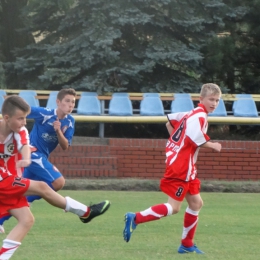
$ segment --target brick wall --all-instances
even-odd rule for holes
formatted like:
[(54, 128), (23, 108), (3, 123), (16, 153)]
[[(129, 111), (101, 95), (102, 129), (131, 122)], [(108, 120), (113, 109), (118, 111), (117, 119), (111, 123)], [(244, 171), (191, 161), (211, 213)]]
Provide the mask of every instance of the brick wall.
[[(99, 142), (97, 138), (93, 138), (91, 142), (89, 138), (86, 143), (78, 144), (73, 144), (68, 151), (62, 151), (59, 147), (51, 154), (50, 160), (63, 174), (67, 178), (80, 178), (84, 177), (91, 178), (142, 178), (157, 179), (162, 177), (165, 169), (165, 153), (164, 149), (166, 140), (156, 139), (124, 139), (110, 138)], [(221, 141), (223, 150), (219, 153), (206, 149), (201, 148), (197, 164), (199, 177), (203, 180), (260, 180), (260, 155), (259, 151), (260, 147), (260, 142), (250, 141)]]

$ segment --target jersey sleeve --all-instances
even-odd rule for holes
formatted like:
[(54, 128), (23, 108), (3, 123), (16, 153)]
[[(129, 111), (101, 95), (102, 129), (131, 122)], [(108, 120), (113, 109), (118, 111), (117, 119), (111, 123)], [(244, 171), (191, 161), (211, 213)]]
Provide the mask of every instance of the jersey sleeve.
[(17, 148), (19, 152), (23, 146), (28, 144), (29, 146), (29, 134), (27, 128), (23, 127), (22, 127), (20, 131), (18, 132), (20, 133), (14, 133), (14, 137), (17, 143)]
[(42, 120), (43, 116), (43, 114), (46, 114), (46, 108), (40, 107), (31, 107), (31, 111), (29, 115), (26, 117), (29, 119)]
[(187, 121), (186, 135), (198, 146), (200, 146), (210, 140), (210, 137), (206, 134), (207, 126), (206, 128), (207, 122), (206, 115), (203, 114), (205, 113), (200, 113), (196, 115), (194, 115), (188, 120)]
[(75, 119), (71, 116), (70, 115), (69, 122), (69, 126), (66, 130), (64, 134), (65, 137), (68, 141), (69, 145), (71, 145), (72, 139), (74, 134), (75, 126)]
[(168, 120), (173, 128), (177, 128), (176, 127), (183, 118), (187, 113), (188, 112), (181, 112), (177, 113), (167, 114), (167, 116)]

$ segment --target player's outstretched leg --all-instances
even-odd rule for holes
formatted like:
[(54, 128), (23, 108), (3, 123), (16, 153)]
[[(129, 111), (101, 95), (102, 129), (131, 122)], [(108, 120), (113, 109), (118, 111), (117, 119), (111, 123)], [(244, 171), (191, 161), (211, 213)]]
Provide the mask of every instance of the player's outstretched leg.
[(110, 202), (107, 200), (104, 201), (97, 204), (94, 204), (88, 207), (90, 209), (84, 215), (80, 217), (80, 219), (83, 223), (87, 223), (91, 221), (94, 218), (103, 214), (108, 210), (110, 206)]
[(191, 253), (204, 254), (204, 252), (198, 249), (196, 245), (194, 243), (194, 245), (190, 247), (186, 247), (182, 245), (181, 244), (178, 250), (178, 253), (183, 254), (187, 253)]
[(124, 218), (125, 223), (125, 227), (123, 231), (123, 236), (125, 241), (128, 242), (129, 242), (132, 234), (135, 229), (136, 229), (137, 225), (135, 222), (135, 218), (136, 214), (134, 213), (129, 212), (125, 214), (125, 220)]

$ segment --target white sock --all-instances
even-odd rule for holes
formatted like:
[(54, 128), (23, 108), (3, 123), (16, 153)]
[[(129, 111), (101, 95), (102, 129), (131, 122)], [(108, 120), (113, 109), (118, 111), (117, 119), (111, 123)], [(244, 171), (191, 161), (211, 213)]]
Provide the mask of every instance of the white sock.
[(11, 240), (7, 239), (6, 239), (4, 240), (3, 241), (3, 245), (1, 249), (0, 250), (0, 260), (6, 260), (10, 259), (12, 255), (13, 255), (15, 251), (21, 244), (22, 243)]
[(65, 197), (67, 204), (66, 202), (66, 206), (65, 210), (69, 212), (73, 213), (79, 216), (82, 216), (87, 212), (88, 208), (87, 206), (69, 197)]
[(163, 204), (167, 207), (168, 211), (167, 217), (168, 216), (172, 215), (173, 211), (173, 210), (172, 206), (168, 203)]

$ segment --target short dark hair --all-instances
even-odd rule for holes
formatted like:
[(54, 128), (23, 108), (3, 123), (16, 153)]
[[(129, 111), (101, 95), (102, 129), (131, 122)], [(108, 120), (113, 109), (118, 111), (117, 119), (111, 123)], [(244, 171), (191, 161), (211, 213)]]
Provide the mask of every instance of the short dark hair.
[(57, 99), (61, 101), (66, 95), (73, 95), (75, 98), (76, 96), (77, 95), (75, 90), (72, 88), (64, 88), (66, 89), (61, 89), (58, 93), (57, 95)]
[(6, 115), (13, 116), (18, 108), (20, 110), (27, 113), (30, 113), (30, 109), (31, 110), (29, 105), (24, 99), (17, 95), (14, 95), (7, 97), (4, 102), (2, 106), (2, 116)]

